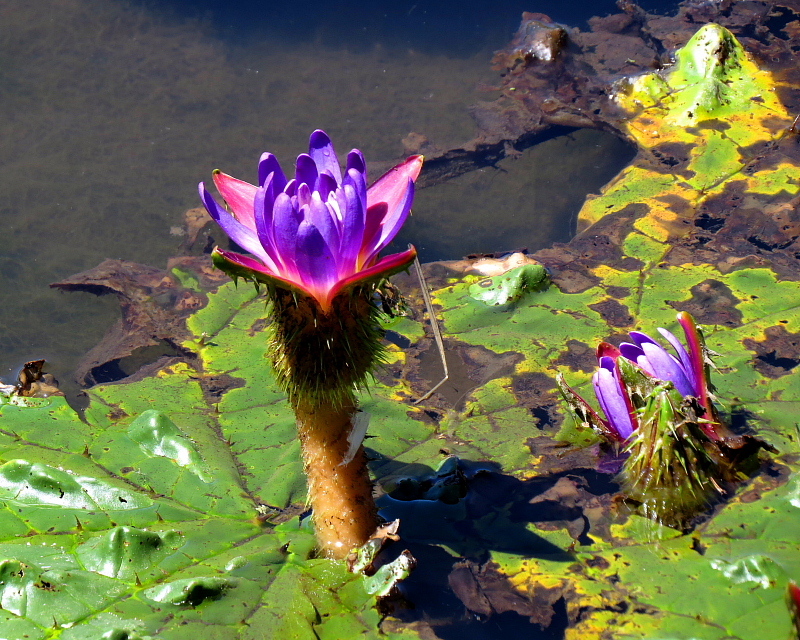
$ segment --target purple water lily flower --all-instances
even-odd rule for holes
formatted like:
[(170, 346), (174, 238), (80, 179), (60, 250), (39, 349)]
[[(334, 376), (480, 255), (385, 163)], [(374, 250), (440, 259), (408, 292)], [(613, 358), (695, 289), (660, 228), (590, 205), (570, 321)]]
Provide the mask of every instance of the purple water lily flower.
[(603, 417), (560, 379), (559, 384), (563, 394), (573, 411), (584, 422), (612, 441), (625, 444), (640, 426), (641, 411), (647, 402), (647, 396), (662, 382), (670, 382), (683, 398), (696, 398), (701, 408), (702, 428), (712, 440), (719, 440), (720, 423), (711, 398), (704, 346), (701, 335), (691, 315), (682, 311), (677, 317), (686, 337), (686, 346), (672, 333), (662, 328), (657, 329), (673, 349), (673, 353), (645, 333), (636, 331), (630, 333), (633, 342), (621, 344), (619, 348), (604, 342), (599, 345), (597, 351), (599, 366), (592, 379), (593, 385)]
[(632, 401), (628, 382), (620, 367), (620, 357), (634, 364), (650, 378), (672, 383), (681, 396), (697, 398), (704, 411), (702, 419), (706, 421), (705, 430), (712, 439), (717, 439), (715, 429), (718, 419), (711, 400), (702, 338), (691, 315), (681, 311), (677, 317), (686, 337), (688, 349), (668, 330), (659, 327), (659, 332), (674, 349), (674, 355), (650, 336), (642, 332), (634, 331), (630, 333), (633, 343), (622, 343), (618, 349), (607, 343), (600, 343), (597, 353), (600, 367), (593, 377), (593, 385), (600, 405), (606, 417), (605, 423), (616, 439), (624, 443), (638, 427), (638, 412)]
[(409, 265), (416, 255), (415, 249), (381, 258), (379, 254), (397, 234), (409, 214), (414, 194), (414, 183), (422, 168), (423, 156), (412, 156), (380, 178), (368, 189), (365, 159), (359, 150), (353, 150), (348, 154), (343, 174), (330, 139), (324, 131), (316, 130), (310, 136), (309, 153), (297, 156), (295, 178), (287, 179), (274, 154), (264, 152), (258, 166), (258, 187), (217, 171), (213, 175), (214, 183), (231, 211), (219, 205), (201, 182), (199, 188), (201, 198), (207, 210), (231, 239), (254, 257), (215, 248), (214, 253), (215, 264), (235, 275), (241, 275), (293, 290), (315, 298), (323, 312), (328, 312), (335, 297), (349, 286), (395, 273)]

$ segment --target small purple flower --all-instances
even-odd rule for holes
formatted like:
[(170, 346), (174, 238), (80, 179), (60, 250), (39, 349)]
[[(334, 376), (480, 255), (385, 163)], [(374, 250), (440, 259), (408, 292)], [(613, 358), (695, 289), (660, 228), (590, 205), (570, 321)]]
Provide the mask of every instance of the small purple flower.
[[(599, 366), (592, 379), (594, 390), (605, 418), (601, 416), (577, 394), (563, 383), (562, 390), (571, 407), (583, 416), (584, 420), (611, 440), (621, 443), (627, 442), (631, 436), (640, 426), (640, 414), (648, 395), (660, 383), (669, 381), (683, 398), (696, 398), (702, 409), (703, 430), (714, 440), (718, 440), (717, 428), (719, 421), (711, 399), (706, 365), (705, 350), (701, 336), (691, 315), (683, 311), (676, 316), (686, 335), (687, 349), (674, 334), (660, 327), (658, 331), (672, 347), (674, 354), (644, 332), (631, 331), (632, 343), (622, 343), (619, 348), (604, 342), (599, 345), (597, 351)], [(647, 385), (637, 384), (637, 377), (648, 381)]]
[(231, 211), (218, 204), (202, 182), (199, 186), (200, 196), (207, 210), (232, 240), (255, 257), (251, 257), (216, 248), (214, 252), (215, 264), (235, 275), (241, 275), (293, 290), (315, 298), (323, 312), (328, 312), (335, 297), (349, 286), (394, 273), (406, 267), (417, 255), (414, 249), (382, 258), (378, 255), (397, 234), (409, 214), (414, 194), (414, 183), (422, 167), (422, 156), (411, 156), (367, 188), (366, 162), (360, 151), (354, 149), (348, 154), (344, 174), (330, 139), (324, 131), (316, 130), (311, 135), (308, 153), (297, 156), (295, 178), (287, 179), (275, 156), (270, 153), (263, 153), (258, 166), (258, 187), (217, 171), (213, 175), (214, 183)]
[(686, 337), (684, 344), (664, 328), (658, 330), (668, 345), (658, 342), (644, 332), (631, 332), (631, 341), (617, 347), (603, 342), (596, 349), (600, 366), (591, 379), (601, 410), (597, 411), (567, 385), (560, 373), (557, 379), (558, 386), (571, 412), (582, 429), (590, 428), (614, 445), (613, 452), (602, 446), (598, 470), (616, 472), (623, 496), (640, 513), (665, 525), (685, 530), (698, 515), (736, 483), (746, 476), (745, 469), (752, 467), (761, 448), (774, 451), (769, 445), (751, 436), (734, 434), (720, 419), (713, 402), (709, 380), (710, 363), (702, 335), (690, 314), (681, 311), (677, 317)]

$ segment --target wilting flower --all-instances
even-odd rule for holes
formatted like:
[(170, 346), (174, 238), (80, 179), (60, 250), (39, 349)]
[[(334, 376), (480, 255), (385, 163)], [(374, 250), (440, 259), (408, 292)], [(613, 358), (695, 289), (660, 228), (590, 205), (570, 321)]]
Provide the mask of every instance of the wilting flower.
[(604, 342), (597, 349), (599, 367), (592, 380), (597, 398), (605, 417), (600, 416), (584, 400), (565, 385), (570, 404), (580, 403), (589, 423), (598, 431), (611, 440), (622, 443), (628, 442), (641, 423), (644, 406), (657, 388), (666, 389), (665, 383), (670, 383), (672, 388), (683, 398), (694, 398), (701, 427), (711, 439), (717, 440), (718, 417), (712, 402), (708, 377), (708, 361), (702, 338), (691, 315), (682, 311), (677, 317), (686, 337), (688, 349), (668, 330), (659, 327), (659, 332), (673, 348), (673, 354), (647, 334), (636, 331), (630, 332), (633, 343), (622, 343), (619, 348)]
[(333, 298), (352, 285), (390, 275), (408, 266), (416, 255), (414, 249), (380, 258), (379, 254), (394, 238), (409, 214), (414, 194), (414, 183), (421, 169), (422, 156), (412, 156), (391, 170), (368, 188), (366, 164), (361, 151), (353, 150), (348, 154), (343, 175), (330, 138), (324, 131), (316, 130), (310, 136), (309, 153), (297, 156), (295, 178), (287, 179), (274, 154), (264, 152), (258, 166), (258, 187), (218, 171), (213, 172), (213, 181), (231, 212), (219, 205), (201, 182), (198, 188), (205, 207), (230, 238), (254, 257), (250, 257), (217, 248), (214, 253), (215, 264), (232, 275), (246, 277), (314, 297), (324, 313), (330, 311)]

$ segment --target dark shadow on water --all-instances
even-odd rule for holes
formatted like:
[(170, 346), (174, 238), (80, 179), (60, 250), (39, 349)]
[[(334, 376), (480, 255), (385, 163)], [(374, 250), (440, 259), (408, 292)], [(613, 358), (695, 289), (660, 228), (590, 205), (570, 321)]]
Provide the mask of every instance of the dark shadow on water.
[[(565, 500), (543, 496), (563, 479), (576, 480), (593, 496), (616, 493), (618, 487), (609, 476), (590, 469), (577, 469), (523, 481), (501, 473), (495, 464), (447, 458), (437, 471), (421, 464), (404, 465), (370, 451), (373, 467), (387, 493), (379, 499), (380, 514), (388, 520), (401, 519), (401, 541), (390, 553), (397, 554), (407, 547), (418, 561), (417, 568), (403, 584), (403, 591), (410, 607), (392, 613), (405, 623), (424, 621), (435, 629), (437, 636), (446, 640), (459, 638), (499, 640), (508, 636), (541, 639), (562, 638), (568, 623), (564, 599), (542, 605), (552, 608), (552, 617), (546, 625), (528, 619), (540, 604), (527, 594), (516, 591), (509, 580), (491, 561), (491, 552), (516, 554), (523, 558), (541, 558), (550, 562), (571, 563), (576, 559), (571, 549), (557, 546), (535, 532), (532, 523), (551, 529), (572, 527), (574, 542), (590, 546), (589, 523), (580, 506), (569, 498)], [(491, 590), (490, 605), (482, 596)]]
[(486, 616), (470, 612), (453, 592), (447, 581), (456, 560), (440, 547), (410, 543), (406, 544), (404, 538), (402, 546), (410, 551), (417, 561), (417, 567), (408, 579), (402, 583), (402, 596), (406, 604), (392, 610), (392, 616), (407, 624), (422, 620), (429, 624), (441, 640), (506, 640), (510, 638), (524, 638), (528, 640), (558, 640), (562, 638), (568, 625), (566, 605), (563, 599), (555, 603), (553, 618), (547, 627), (531, 623), (528, 618), (513, 611)]
[(558, 640), (563, 638), (568, 622), (565, 603), (563, 599), (555, 604), (556, 613), (550, 625), (542, 630), (538, 625), (533, 625), (525, 618), (513, 612), (505, 612), (484, 620), (479, 619), (458, 621), (445, 627), (437, 628), (437, 635), (443, 640), (494, 640), (510, 638), (525, 638), (529, 640)]

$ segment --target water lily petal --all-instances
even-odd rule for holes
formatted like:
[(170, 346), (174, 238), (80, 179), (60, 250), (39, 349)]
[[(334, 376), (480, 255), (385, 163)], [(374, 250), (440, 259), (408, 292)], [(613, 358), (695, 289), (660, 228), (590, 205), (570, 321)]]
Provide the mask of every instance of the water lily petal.
[(265, 261), (268, 259), (265, 251), (258, 239), (255, 229), (251, 229), (240, 222), (224, 208), (220, 206), (206, 188), (202, 181), (199, 185), (199, 191), (202, 202), (209, 213), (233, 242), (254, 255)]
[(660, 346), (658, 342), (644, 332), (636, 331), (630, 331), (629, 334), (636, 344), (641, 347), (641, 345), (645, 343), (649, 343), (655, 345)]
[[(385, 203), (390, 207), (382, 217), (379, 235), (370, 239), (365, 235), (364, 248), (370, 247), (370, 252), (366, 255), (365, 262), (369, 263), (379, 252), (393, 240), (405, 222), (411, 210), (415, 190), (414, 183), (409, 179), (403, 199), (399, 202), (395, 203), (393, 209), (391, 203)], [(373, 207), (377, 209), (382, 208), (384, 203), (379, 203), (367, 209), (367, 217), (371, 215), (370, 211)]]
[(366, 211), (364, 229), (362, 236), (362, 240), (359, 252), (359, 262), (361, 265), (368, 266), (371, 260), (379, 253), (378, 244), (382, 231), (382, 223), (386, 216), (388, 211), (388, 205), (384, 202), (380, 202), (372, 205)]
[(328, 296), (330, 301), (343, 290), (358, 283), (363, 283), (390, 276), (408, 268), (413, 261), (417, 254), (416, 250), (413, 246), (403, 252), (386, 256), (370, 267), (362, 270), (346, 278), (339, 280), (331, 290)]
[(214, 253), (219, 254), (229, 262), (235, 265), (254, 272), (271, 276), (275, 276), (275, 272), (268, 267), (252, 257), (243, 255), (238, 253), (221, 249), (218, 247), (214, 249)]
[[(423, 156), (412, 156), (403, 163), (393, 168), (367, 190), (367, 215), (368, 219), (373, 215), (380, 216), (380, 232), (372, 232), (368, 222), (362, 247), (362, 259), (367, 263), (394, 238), (409, 214), (414, 195), (414, 182), (422, 169)], [(375, 214), (369, 211), (374, 207)], [(379, 205), (386, 203), (386, 208)]]
[(322, 201), (318, 192), (314, 192), (311, 197), (307, 219), (320, 233), (326, 244), (335, 256), (339, 254), (340, 242), (340, 236), (338, 224), (338, 220), (335, 215), (327, 205)]
[(684, 396), (694, 396), (694, 390), (687, 377), (678, 359), (664, 350), (660, 345), (647, 342), (642, 342), (641, 347), (654, 374), (659, 379), (672, 382), (679, 393)]
[(273, 175), (272, 185), (276, 192), (283, 191), (287, 183), (287, 179), (276, 157), (272, 153), (266, 152), (260, 157), (258, 168), (258, 181), (259, 186), (263, 186), (269, 175)]
[(344, 204), (340, 250), (340, 277), (345, 277), (358, 270), (357, 262), (361, 247), (364, 230), (364, 224), (365, 212), (362, 200), (357, 194), (352, 184), (343, 185), (342, 192)]
[(284, 193), (291, 197), (296, 196), (297, 192), (298, 183), (296, 179), (292, 177), (287, 183), (283, 190)]
[(367, 178), (367, 171), (366, 162), (361, 151), (357, 149), (353, 149), (348, 154), (346, 162), (346, 170), (354, 169), (363, 175), (366, 182)]
[(348, 169), (342, 182), (342, 186), (350, 185), (353, 187), (355, 195), (361, 200), (362, 209), (366, 212), (368, 205), (368, 193), (365, 174), (354, 169)]
[(302, 220), (300, 213), (292, 204), (292, 200), (286, 193), (281, 193), (276, 197), (273, 209), (273, 235), (275, 244), (279, 251), (281, 261), (286, 269), (288, 277), (296, 277), (297, 273), (295, 257), (296, 251), (296, 240), (298, 228)]
[(253, 203), (257, 187), (248, 183), (232, 177), (218, 170), (213, 172), (212, 177), (218, 191), (231, 210), (235, 218), (251, 230), (255, 231), (255, 224), (253, 218)]
[(693, 390), (692, 396), (699, 397), (699, 388), (693, 368), (693, 364), (690, 356), (683, 345), (673, 333), (663, 328), (658, 328), (659, 333), (670, 343), (675, 350), (684, 372)]
[(285, 266), (281, 259), (280, 252), (275, 242), (273, 225), (274, 199), (270, 198), (270, 183), (273, 179), (273, 175), (269, 175), (265, 186), (258, 189), (254, 202), (254, 216), (256, 227), (257, 237), (266, 255), (265, 264), (275, 273), (279, 273)]
[(308, 185), (312, 190), (315, 188), (318, 176), (318, 171), (315, 161), (307, 154), (300, 154), (297, 159), (296, 164), (296, 178), (298, 183)]
[(342, 175), (337, 156), (329, 136), (323, 130), (316, 130), (310, 135), (309, 146), (309, 155), (314, 160), (317, 169), (319, 173), (328, 172), (334, 179), (337, 184), (342, 181)]
[[(300, 182), (297, 189), (297, 193), (295, 197), (296, 201), (295, 206), (298, 208), (307, 208), (310, 206), (312, 197), (312, 190), (308, 184)], [(305, 211), (303, 216), (305, 219)]]
[(706, 351), (702, 335), (693, 317), (688, 312), (678, 312), (677, 318), (683, 329), (687, 342), (688, 350), (692, 364), (692, 369), (697, 385), (698, 396), (702, 405), (705, 409), (704, 418), (709, 421), (703, 428), (713, 440), (720, 440), (724, 431), (723, 425), (720, 423), (718, 414), (714, 406), (711, 395), (712, 391), (708, 376), (708, 366), (706, 360)]
[(620, 349), (611, 344), (607, 342), (601, 342), (598, 346), (596, 352), (598, 360), (603, 357), (610, 357), (616, 360), (621, 355)]
[(637, 345), (629, 343), (621, 343), (619, 348), (621, 356), (634, 363), (647, 374), (653, 377), (658, 377), (651, 364), (648, 360), (642, 348)]
[(424, 157), (416, 155), (410, 157), (402, 163), (393, 168), (377, 180), (368, 190), (368, 206), (381, 202), (386, 202), (391, 210), (404, 199), (409, 179), (414, 182), (420, 173)]
[(635, 427), (632, 421), (625, 395), (614, 360), (608, 356), (600, 359), (600, 367), (593, 376), (592, 381), (598, 401), (612, 429), (617, 432), (621, 440), (626, 440), (633, 432)]
[(314, 295), (293, 279), (286, 278), (283, 273), (274, 273), (264, 265), (251, 257), (228, 251), (216, 247), (212, 253), (212, 258), (215, 265), (219, 266), (218, 261), (221, 257), (227, 264), (227, 268), (221, 267), (227, 272), (238, 277), (249, 277), (259, 281), (281, 286), (298, 291), (309, 296)]
[(337, 280), (336, 262), (333, 253), (320, 232), (309, 220), (304, 220), (298, 227), (296, 239), (296, 263), (301, 283), (319, 299), (325, 297)]
[(318, 179), (317, 192), (319, 193), (320, 197), (323, 202), (327, 201), (331, 193), (337, 189), (339, 182), (334, 179), (335, 178), (326, 172), (320, 174)]

